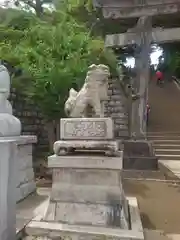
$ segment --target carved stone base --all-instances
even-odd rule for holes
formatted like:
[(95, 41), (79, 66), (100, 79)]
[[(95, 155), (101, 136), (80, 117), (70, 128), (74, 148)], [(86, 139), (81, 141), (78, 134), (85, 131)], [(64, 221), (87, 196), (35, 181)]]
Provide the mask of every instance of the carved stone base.
[(112, 140), (114, 137), (113, 132), (113, 122), (111, 118), (63, 118), (65, 119), (61, 119), (60, 126), (60, 139), (63, 140)]
[(105, 153), (106, 156), (118, 156), (119, 154), (119, 150), (120, 146), (119, 142), (115, 141), (110, 141), (104, 140), (106, 141), (100, 140), (102, 141), (90, 140), (86, 141), (80, 140), (70, 140), (62, 141), (64, 140), (60, 140), (54, 143), (54, 152), (55, 154), (60, 156), (61, 155), (75, 154), (75, 150), (77, 152), (87, 151), (87, 150), (92, 152), (93, 151), (97, 151)]

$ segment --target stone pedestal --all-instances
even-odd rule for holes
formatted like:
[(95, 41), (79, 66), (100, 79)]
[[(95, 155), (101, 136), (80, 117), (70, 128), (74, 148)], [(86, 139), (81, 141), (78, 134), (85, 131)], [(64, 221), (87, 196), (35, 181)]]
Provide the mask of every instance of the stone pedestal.
[(28, 195), (36, 190), (36, 186), (35, 182), (34, 175), (32, 160), (32, 145), (37, 142), (37, 140), (36, 136), (26, 136), (20, 135), (22, 136), (12, 137), (2, 137), (1, 136), (0, 141), (10, 141), (14, 143), (16, 148), (17, 153), (15, 161), (16, 161), (15, 167), (17, 172), (16, 177), (16, 194), (15, 192), (16, 198), (16, 202), (22, 200), (28, 196)]
[(32, 156), (33, 152), (33, 146), (37, 141), (37, 137), (35, 136), (21, 136), (16, 138), (15, 143), (16, 141), (17, 151), (17, 161), (16, 159), (17, 165), (17, 171), (18, 171), (16, 183), (16, 200), (17, 202), (22, 200), (28, 196), (30, 194), (36, 191), (35, 176), (34, 177), (33, 162)]
[[(70, 239), (75, 240), (90, 239), (88, 240), (101, 239), (109, 239), (130, 240), (134, 239), (143, 240), (143, 236), (141, 223), (136, 199), (126, 199), (123, 189), (121, 176), (123, 153), (119, 148), (117, 143), (113, 138), (113, 123), (111, 119), (103, 118), (82, 118), (80, 119), (65, 119), (61, 120), (61, 140), (55, 143), (54, 148), (56, 154), (48, 158), (48, 167), (52, 169), (53, 175), (53, 181), (49, 204), (48, 204), (46, 213), (41, 217), (41, 221), (32, 221), (27, 227), (27, 233), (36, 236), (45, 236), (51, 239), (59, 238), (67, 240)], [(111, 147), (111, 154), (107, 155), (103, 153), (108, 150), (108, 142)], [(66, 148), (63, 156), (62, 150), (65, 146)]]
[(120, 172), (122, 165), (122, 151), (120, 157), (105, 157), (101, 155), (89, 156), (84, 154), (76, 156), (56, 156), (56, 155), (49, 157), (48, 162), (49, 167), (53, 169), (53, 181), (50, 205), (44, 220), (50, 221), (61, 222), (72, 224), (81, 224), (86, 225), (86, 224), (105, 227), (116, 226), (125, 229), (129, 229), (129, 220), (128, 205), (123, 191)]
[(16, 232), (16, 198), (15, 200), (16, 194), (16, 164), (17, 150), (16, 146), (14, 142), (9, 140), (1, 140), (0, 138), (0, 154), (1, 152), (0, 159), (0, 240), (15, 240)]

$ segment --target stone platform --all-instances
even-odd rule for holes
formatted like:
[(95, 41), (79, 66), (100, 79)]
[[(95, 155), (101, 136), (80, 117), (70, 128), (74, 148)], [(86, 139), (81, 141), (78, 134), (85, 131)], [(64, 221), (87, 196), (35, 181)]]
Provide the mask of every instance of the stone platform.
[(105, 239), (110, 240), (114, 239), (121, 240), (144, 240), (144, 236), (137, 202), (136, 198), (127, 198), (129, 207), (130, 217), (130, 229), (126, 230), (115, 227), (114, 228), (97, 226), (87, 225), (80, 225), (60, 223), (51, 221), (47, 222), (48, 221), (43, 221), (43, 214), (38, 215), (31, 221), (26, 225), (25, 231), (27, 235), (36, 237), (38, 236), (47, 239), (55, 239), (61, 238), (65, 240), (94, 240), (94, 239), (99, 240)]

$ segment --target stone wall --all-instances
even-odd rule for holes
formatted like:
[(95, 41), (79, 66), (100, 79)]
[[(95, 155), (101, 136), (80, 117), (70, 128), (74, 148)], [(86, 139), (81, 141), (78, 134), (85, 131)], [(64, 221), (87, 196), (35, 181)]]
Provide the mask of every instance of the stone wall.
[(123, 92), (120, 86), (120, 84), (118, 78), (116, 79), (110, 79), (109, 82), (109, 87), (108, 91), (109, 99), (106, 104), (106, 112), (105, 112), (107, 117), (112, 117), (114, 121), (115, 125), (115, 137), (118, 138), (127, 138), (128, 134), (128, 119), (126, 102), (127, 102)]
[(43, 154), (48, 152), (48, 142), (47, 133), (44, 127), (43, 119), (37, 108), (34, 103), (30, 103), (25, 101), (25, 96), (21, 94), (17, 93), (15, 89), (11, 89), (10, 101), (11, 101), (13, 107), (14, 115), (18, 118), (20, 119), (22, 126), (22, 134), (25, 135), (36, 135), (38, 140), (38, 141), (34, 148), (34, 152), (33, 153), (36, 158), (40, 158), (44, 156), (45, 155)]

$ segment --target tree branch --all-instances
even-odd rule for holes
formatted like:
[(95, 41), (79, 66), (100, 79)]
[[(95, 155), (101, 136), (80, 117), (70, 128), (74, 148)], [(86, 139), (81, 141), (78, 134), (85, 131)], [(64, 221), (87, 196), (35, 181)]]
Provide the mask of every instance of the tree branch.
[(35, 4), (30, 0), (22, 0), (20, 1), (26, 4), (27, 4), (34, 9), (36, 9), (36, 4)]

